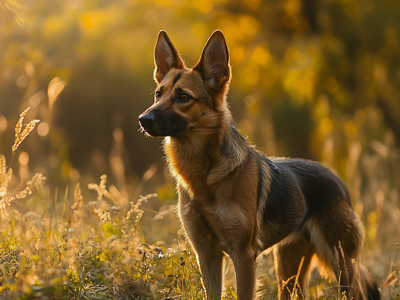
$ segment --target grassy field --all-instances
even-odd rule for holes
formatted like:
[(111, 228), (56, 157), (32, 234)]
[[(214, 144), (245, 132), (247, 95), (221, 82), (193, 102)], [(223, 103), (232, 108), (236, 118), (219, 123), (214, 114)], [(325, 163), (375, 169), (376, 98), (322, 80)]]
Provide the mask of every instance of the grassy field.
[[(34, 120), (23, 127), (23, 112), (16, 127), (15, 144), (11, 148), (13, 159), (7, 163), (4, 156), (0, 154), (0, 299), (204, 299), (204, 293), (201, 286), (201, 276), (192, 250), (186, 241), (175, 215), (174, 199), (161, 201), (157, 195), (137, 196), (141, 189), (140, 185), (119, 190), (115, 186), (107, 184), (107, 175), (101, 176), (100, 182), (82, 186), (78, 183), (72, 188), (57, 188), (54, 194), (50, 194), (45, 177), (40, 174), (30, 174), (23, 153), (18, 153), (18, 147), (34, 128), (38, 121)], [(377, 209), (368, 215), (366, 226), (366, 243), (363, 255), (364, 264), (369, 267), (378, 281), (385, 299), (400, 299), (400, 280), (398, 271), (400, 250), (398, 233), (399, 224), (382, 221), (381, 210)], [(258, 259), (259, 299), (277, 299), (277, 291), (272, 255), (266, 251)], [(315, 270), (312, 275), (308, 297), (312, 299), (335, 299), (348, 297), (337, 295), (337, 285), (320, 278)], [(224, 270), (225, 278), (225, 299), (235, 299), (235, 279), (232, 262), (226, 257)], [(18, 157), (19, 177), (14, 175), (12, 167)], [(149, 171), (144, 177), (141, 184), (150, 179), (153, 171)], [(375, 193), (375, 198), (379, 205), (381, 195)]]

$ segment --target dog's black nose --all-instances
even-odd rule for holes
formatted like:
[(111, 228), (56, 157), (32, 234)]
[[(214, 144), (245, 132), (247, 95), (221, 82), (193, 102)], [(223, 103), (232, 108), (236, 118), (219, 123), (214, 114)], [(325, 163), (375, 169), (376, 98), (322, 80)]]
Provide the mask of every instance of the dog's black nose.
[(153, 114), (151, 113), (147, 113), (139, 116), (139, 122), (141, 126), (145, 129), (149, 129), (153, 127), (154, 121), (155, 119)]

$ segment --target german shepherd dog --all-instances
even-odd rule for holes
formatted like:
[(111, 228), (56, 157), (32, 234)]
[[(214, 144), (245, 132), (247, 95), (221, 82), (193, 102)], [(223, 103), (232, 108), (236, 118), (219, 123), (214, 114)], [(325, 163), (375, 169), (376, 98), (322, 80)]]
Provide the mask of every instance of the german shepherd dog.
[(256, 272), (256, 257), (265, 249), (273, 247), (280, 299), (289, 299), (294, 293), (303, 298), (307, 296), (306, 286), (314, 257), (324, 275), (333, 275), (339, 283), (341, 292), (354, 299), (380, 299), (380, 294), (377, 284), (365, 267), (361, 265), (359, 259), (364, 237), (363, 226), (352, 209), (348, 191), (343, 181), (319, 163), (300, 159), (266, 157), (252, 146), (238, 131), (233, 122), (232, 116), (226, 99), (231, 77), (228, 49), (222, 31), (215, 31), (210, 37), (197, 64), (191, 70), (186, 67), (165, 31), (160, 31), (155, 48), (155, 65), (154, 78), (157, 84), (153, 104), (139, 116), (140, 129), (146, 136), (165, 137), (163, 146), (170, 172), (176, 180), (179, 198), (178, 213), (186, 233), (196, 253), (208, 299), (220, 299), (222, 294), (222, 268), (224, 255), (228, 254), (233, 261), (237, 282), (237, 294), (239, 300), (255, 298)]

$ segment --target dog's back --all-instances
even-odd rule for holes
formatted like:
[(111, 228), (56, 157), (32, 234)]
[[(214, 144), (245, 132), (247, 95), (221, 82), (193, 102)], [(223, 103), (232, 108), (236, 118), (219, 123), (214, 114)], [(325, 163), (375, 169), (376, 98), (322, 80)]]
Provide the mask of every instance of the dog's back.
[(270, 158), (273, 163), (277, 165), (281, 172), (292, 172), (305, 198), (307, 209), (307, 214), (318, 213), (329, 205), (334, 205), (344, 201), (346, 203), (351, 207), (350, 197), (346, 186), (342, 180), (330, 170), (317, 162), (303, 159), (281, 158)]

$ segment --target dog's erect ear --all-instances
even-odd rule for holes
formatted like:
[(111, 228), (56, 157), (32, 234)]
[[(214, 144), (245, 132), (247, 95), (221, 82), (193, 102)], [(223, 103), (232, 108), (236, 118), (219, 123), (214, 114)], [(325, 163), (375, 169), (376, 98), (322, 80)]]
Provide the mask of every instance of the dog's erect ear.
[(225, 39), (223, 33), (218, 30), (213, 32), (204, 48), (200, 59), (196, 65), (193, 69), (199, 71), (203, 78), (203, 80), (210, 84), (212, 88), (219, 90), (228, 82), (231, 76), (231, 72), (229, 62), (229, 54)]
[(157, 41), (155, 48), (154, 55), (155, 66), (154, 75), (155, 80), (159, 83), (161, 82), (170, 69), (174, 68), (179, 69), (184, 68), (184, 64), (180, 58), (178, 53), (165, 31), (161, 30), (159, 33)]

